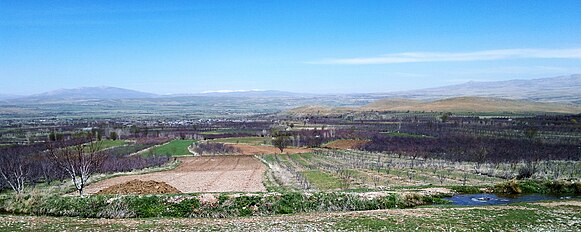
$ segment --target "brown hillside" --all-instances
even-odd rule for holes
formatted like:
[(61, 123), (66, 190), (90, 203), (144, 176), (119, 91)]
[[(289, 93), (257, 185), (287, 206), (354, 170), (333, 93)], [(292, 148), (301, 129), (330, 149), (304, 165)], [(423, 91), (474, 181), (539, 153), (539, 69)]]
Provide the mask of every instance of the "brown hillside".
[(414, 100), (404, 99), (381, 99), (359, 108), (348, 109), (344, 108), (338, 108), (322, 107), (318, 108), (302, 107), (290, 111), (290, 113), (299, 112), (302, 114), (314, 114), (318, 113), (324, 115), (335, 114), (339, 114), (356, 111), (424, 111), (447, 112), (494, 112), (533, 113), (540, 112), (563, 113), (573, 113), (571, 114), (581, 113), (581, 105), (575, 104), (536, 102), (520, 100), (514, 100), (498, 98), (480, 97), (457, 97), (440, 100), (423, 102)]
[(287, 112), (291, 114), (302, 115), (325, 115), (338, 114), (342, 114), (350, 112), (357, 111), (357, 109), (348, 108), (342, 107), (332, 107), (315, 105), (311, 105), (309, 106), (303, 106), (292, 109), (288, 111)]
[(578, 105), (569, 105), (558, 103), (545, 103), (526, 101), (495, 98), (479, 97), (457, 97), (429, 102), (408, 104), (398, 106), (388, 105), (384, 108), (380, 106), (375, 108), (375, 110), (386, 110), (403, 111), (407, 110), (414, 111), (432, 111), (467, 112), (513, 112), (517, 113), (522, 112), (542, 112), (565, 113), (577, 113), (581, 112), (581, 107)]

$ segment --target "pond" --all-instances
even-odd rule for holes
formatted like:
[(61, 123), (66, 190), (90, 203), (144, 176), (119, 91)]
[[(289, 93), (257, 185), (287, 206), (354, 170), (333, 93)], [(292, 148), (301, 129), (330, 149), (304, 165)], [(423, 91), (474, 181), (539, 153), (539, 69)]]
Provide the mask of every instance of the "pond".
[(560, 196), (537, 194), (530, 194), (508, 195), (484, 194), (461, 194), (443, 199), (451, 201), (452, 205), (474, 206), (485, 205), (492, 205), (507, 204), (521, 202), (532, 202), (546, 200), (563, 200), (567, 199), (578, 198), (574, 196)]

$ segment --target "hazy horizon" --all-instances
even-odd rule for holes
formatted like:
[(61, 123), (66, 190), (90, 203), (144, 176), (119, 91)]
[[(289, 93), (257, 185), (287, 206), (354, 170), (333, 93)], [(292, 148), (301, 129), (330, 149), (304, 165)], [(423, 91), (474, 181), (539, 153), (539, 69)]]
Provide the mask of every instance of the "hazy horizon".
[[(427, 89), (453, 86), (458, 84), (477, 83), (494, 83), (494, 81), (469, 81), (461, 83), (447, 85), (435, 86), (424, 88), (419, 88), (399, 90), (394, 91), (372, 92), (331, 92), (327, 93), (305, 92), (299, 92), (286, 90), (274, 89), (223, 89), (209, 90), (198, 92), (167, 93), (159, 93), (146, 91), (138, 89), (124, 88), (125, 87), (104, 85), (98, 86), (81, 86), (68, 88), (48, 89), (44, 91), (31, 93), (17, 94), (8, 94), (0, 93), (0, 95), (19, 97), (31, 96), (41, 94), (56, 92), (63, 90), (72, 90), (86, 88), (118, 88), (136, 91), (140, 92), (147, 93), (155, 94), (161, 96), (168, 95), (166, 96), (177, 95), (192, 95), (215, 94), (241, 93), (248, 92), (273, 91), (277, 91), (301, 94), (314, 94), (329, 95), (340, 94), (362, 94), (385, 93), (393, 93)], [(502, 81), (507, 81), (530, 80), (532, 79), (511, 79)], [(571, 76), (581, 75), (581, 74), (572, 74), (568, 75), (562, 75), (566, 77)], [(543, 77), (541, 78), (536, 78), (534, 79), (556, 78), (554, 77)]]
[(443, 86), (474, 81), (497, 81), (517, 79), (533, 79), (581, 73), (581, 38), (580, 1), (492, 1), (470, 2), (446, 1), (412, 1), (398, 2), (376, 1), (294, 1), (290, 2), (236, 1), (101, 1), (86, 3), (74, 1), (43, 2), (33, 1), (0, 1), (0, 81), (0, 94), (29, 95), (60, 89), (100, 86), (109, 86), (159, 94), (188, 94), (224, 90), (276, 90), (300, 93), (366, 93), (402, 91)]

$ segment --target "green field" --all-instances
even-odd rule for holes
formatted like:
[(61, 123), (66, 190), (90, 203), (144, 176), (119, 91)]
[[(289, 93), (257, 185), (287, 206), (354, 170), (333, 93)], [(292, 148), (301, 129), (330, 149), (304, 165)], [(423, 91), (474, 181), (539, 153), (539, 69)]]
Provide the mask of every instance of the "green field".
[(123, 145), (127, 144), (127, 141), (123, 140), (101, 140), (101, 149), (106, 149), (119, 146), (123, 146)]
[(146, 153), (146, 155), (158, 155), (179, 156), (187, 156), (192, 155), (188, 150), (188, 146), (197, 141), (195, 140), (174, 140), (170, 142), (161, 146), (152, 148), (149, 152)]
[(329, 190), (342, 188), (342, 181), (338, 178), (332, 175), (319, 171), (304, 171), (302, 173), (306, 179), (318, 189), (321, 190)]

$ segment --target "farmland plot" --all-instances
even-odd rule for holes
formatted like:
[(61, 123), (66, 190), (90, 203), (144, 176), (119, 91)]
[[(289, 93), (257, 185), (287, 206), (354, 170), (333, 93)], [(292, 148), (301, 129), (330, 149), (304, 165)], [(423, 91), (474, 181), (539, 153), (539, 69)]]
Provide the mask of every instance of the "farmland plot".
[(204, 156), (200, 157), (188, 157), (178, 158), (182, 163), (175, 169), (167, 171), (137, 175), (132, 175), (116, 177), (92, 184), (87, 187), (86, 192), (90, 194), (94, 194), (103, 189), (111, 186), (125, 183), (135, 179), (145, 181), (154, 180), (152, 181), (164, 182), (174, 187), (183, 193), (204, 192), (264, 192), (266, 190), (262, 182), (263, 175), (265, 168), (263, 164), (255, 158), (251, 156)]
[[(293, 189), (309, 189), (326, 190), (349, 189), (382, 189), (395, 187), (416, 186), (443, 186), (466, 185), (476, 186), (491, 185), (513, 178), (518, 174), (517, 170), (527, 165), (523, 163), (503, 164), (479, 164), (472, 162), (457, 162), (435, 159), (416, 158), (394, 154), (376, 153), (361, 151), (327, 150), (318, 150), (312, 153), (265, 155), (260, 156), (270, 168), (279, 185)], [(570, 161), (538, 162), (538, 167), (545, 170), (536, 174), (536, 178), (542, 179), (546, 176), (556, 176), (550, 170), (561, 170), (560, 175), (571, 179), (579, 178), (578, 173), (571, 170), (578, 170), (578, 163)]]

